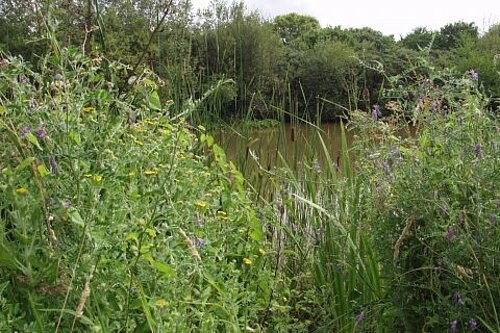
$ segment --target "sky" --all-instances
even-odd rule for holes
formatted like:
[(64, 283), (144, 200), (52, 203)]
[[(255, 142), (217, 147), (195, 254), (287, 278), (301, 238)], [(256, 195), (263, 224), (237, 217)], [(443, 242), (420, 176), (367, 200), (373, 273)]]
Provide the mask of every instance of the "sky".
[[(393, 35), (397, 39), (407, 34), (417, 27), (426, 27), (432, 30), (437, 30), (448, 23), (463, 21), (468, 23), (473, 21), (478, 27), (481, 33), (485, 31), (493, 24), (500, 22), (500, 0), (418, 0), (414, 1), (396, 0), (361, 1), (357, 0), (243, 0), (249, 10), (258, 9), (264, 18), (272, 18), (277, 15), (293, 12), (312, 16), (318, 19), (322, 26), (340, 26), (344, 28), (352, 28), (370, 27), (387, 35)], [(194, 8), (203, 8), (209, 6), (210, 0), (192, 0)]]

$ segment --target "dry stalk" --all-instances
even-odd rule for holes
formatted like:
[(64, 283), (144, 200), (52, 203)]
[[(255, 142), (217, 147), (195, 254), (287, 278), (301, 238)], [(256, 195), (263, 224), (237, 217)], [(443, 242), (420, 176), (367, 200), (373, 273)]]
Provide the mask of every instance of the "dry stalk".
[(410, 217), (407, 221), (405, 226), (401, 234), (396, 242), (394, 246), (394, 249), (393, 262), (395, 262), (399, 259), (400, 249), (404, 240), (405, 240), (410, 233), (410, 231), (415, 221), (413, 217)]

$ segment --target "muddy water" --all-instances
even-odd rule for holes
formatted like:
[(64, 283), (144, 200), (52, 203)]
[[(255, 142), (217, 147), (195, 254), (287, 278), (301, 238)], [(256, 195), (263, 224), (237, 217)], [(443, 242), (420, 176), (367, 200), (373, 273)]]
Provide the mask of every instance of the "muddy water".
[[(261, 129), (221, 130), (215, 134), (215, 139), (226, 151), (229, 158), (247, 175), (261, 167), (268, 170), (281, 166), (285, 163), (293, 169), (299, 164), (307, 163), (312, 167), (325, 167), (326, 160), (323, 145), (319, 137), (320, 134), (332, 161), (337, 164), (340, 160), (341, 144), (341, 129), (339, 123), (324, 123), (317, 128), (304, 124), (287, 124), (271, 128)], [(348, 144), (352, 142), (352, 135), (348, 133), (347, 139)]]

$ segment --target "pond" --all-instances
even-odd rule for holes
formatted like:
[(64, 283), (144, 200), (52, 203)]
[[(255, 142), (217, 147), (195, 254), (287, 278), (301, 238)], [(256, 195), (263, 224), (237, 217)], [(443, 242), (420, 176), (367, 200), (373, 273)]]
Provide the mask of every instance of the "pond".
[[(325, 166), (326, 160), (323, 145), (319, 137), (319, 133), (332, 160), (336, 164), (340, 163), (341, 149), (341, 128), (340, 123), (323, 123), (317, 127), (307, 124), (290, 123), (264, 129), (248, 128), (238, 129), (223, 129), (215, 133), (215, 139), (219, 145), (225, 149), (229, 159), (233, 161), (240, 170), (247, 176), (259, 169), (271, 170), (286, 164), (292, 169), (296, 169), (299, 164), (308, 163), (316, 168)], [(351, 133), (347, 133), (347, 141), (350, 146), (354, 137)]]

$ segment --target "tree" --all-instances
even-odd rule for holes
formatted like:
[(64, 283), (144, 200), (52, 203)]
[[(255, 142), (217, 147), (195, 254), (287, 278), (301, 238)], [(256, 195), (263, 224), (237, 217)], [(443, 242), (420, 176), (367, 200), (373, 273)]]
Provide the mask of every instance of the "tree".
[(400, 41), (400, 44), (409, 49), (415, 50), (417, 51), (426, 47), (430, 45), (433, 39), (435, 33), (429, 30), (425, 27), (417, 27)]
[(289, 14), (277, 16), (274, 20), (274, 29), (279, 35), (283, 43), (286, 44), (290, 43), (293, 40), (302, 36), (307, 32), (309, 32), (320, 29), (321, 27), (318, 20), (313, 17), (305, 15), (301, 15), (294, 13)]
[(436, 38), (436, 44), (437, 48), (444, 50), (449, 50), (458, 48), (463, 43), (465, 39), (470, 39), (474, 41), (478, 39), (479, 34), (477, 26), (473, 23), (457, 22), (448, 24), (441, 28)]

